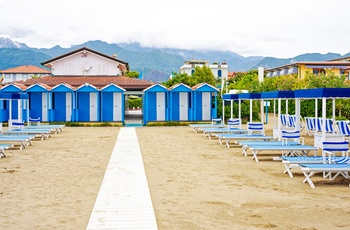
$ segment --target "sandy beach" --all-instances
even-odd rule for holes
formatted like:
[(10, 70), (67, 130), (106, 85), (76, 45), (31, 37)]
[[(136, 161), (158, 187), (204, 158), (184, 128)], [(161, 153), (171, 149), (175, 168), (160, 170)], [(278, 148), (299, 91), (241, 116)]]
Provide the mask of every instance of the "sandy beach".
[[(159, 229), (339, 229), (350, 229), (349, 208), (349, 181), (339, 177), (334, 181), (323, 180), (320, 174), (314, 177), (316, 189), (302, 183), (304, 176), (295, 168), (294, 179), (283, 173), (284, 168), (280, 162), (273, 161), (272, 157), (279, 154), (260, 154), (258, 164), (249, 157), (243, 156), (241, 147), (227, 148), (218, 144), (217, 138), (210, 140), (202, 135), (194, 133), (190, 127), (136, 127), (157, 221)], [(63, 132), (43, 141), (35, 141), (33, 145), (23, 150), (7, 150), (8, 158), (0, 158), (0, 177), (1, 181), (0, 196), (0, 229), (86, 229), (87, 224), (107, 165), (120, 128), (116, 127), (65, 127)], [(305, 142), (309, 143), (313, 140), (308, 137)]]

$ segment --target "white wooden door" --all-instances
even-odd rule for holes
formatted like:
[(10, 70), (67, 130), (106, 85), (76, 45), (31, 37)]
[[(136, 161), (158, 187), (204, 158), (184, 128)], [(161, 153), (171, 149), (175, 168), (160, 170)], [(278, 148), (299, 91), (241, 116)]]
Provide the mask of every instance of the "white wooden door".
[(48, 93), (42, 93), (42, 121), (48, 121), (48, 116), (47, 101), (47, 97)]
[(72, 109), (72, 94), (68, 92), (66, 94), (66, 121), (71, 121)]
[(186, 92), (180, 92), (179, 95), (180, 112), (180, 119), (181, 121), (185, 121), (188, 120), (188, 93)]
[(165, 121), (165, 93), (163, 92), (157, 92), (156, 95), (157, 111), (157, 121)]
[(210, 92), (203, 92), (202, 95), (202, 120), (211, 120), (210, 113), (211, 115), (211, 97)]
[(121, 93), (114, 92), (113, 95), (113, 121), (121, 121), (122, 119), (122, 100)]
[(95, 92), (90, 92), (90, 121), (97, 121), (97, 93)]

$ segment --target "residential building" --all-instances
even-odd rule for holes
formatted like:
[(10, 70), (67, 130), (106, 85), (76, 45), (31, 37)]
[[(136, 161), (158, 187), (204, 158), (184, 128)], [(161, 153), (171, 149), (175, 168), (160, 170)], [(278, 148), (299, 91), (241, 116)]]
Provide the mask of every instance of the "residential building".
[(34, 77), (38, 77), (47, 76), (51, 74), (51, 71), (50, 71), (46, 69), (35, 66), (29, 65), (25, 66), (21, 66), (4, 70), (0, 70), (0, 76), (3, 77), (2, 83), (6, 83), (10, 82), (23, 80), (24, 81), (28, 79), (30, 79)]
[(180, 74), (185, 73), (189, 75), (190, 76), (194, 73), (195, 69), (198, 65), (200, 67), (207, 66), (211, 70), (215, 78), (217, 79), (221, 78), (226, 79), (228, 78), (228, 66), (226, 62), (209, 64), (209, 61), (203, 60), (192, 60), (188, 61), (185, 61), (183, 66), (180, 67)]
[(344, 75), (349, 76), (350, 70), (349, 72), (350, 64), (350, 57), (344, 58), (326, 61), (309, 61), (297, 62), (290, 64), (282, 66), (267, 69), (264, 71), (266, 77), (272, 77), (281, 76), (289, 74), (296, 74), (300, 79), (304, 78), (307, 72), (311, 73), (316, 74), (326, 73), (326, 71), (330, 71), (337, 75)]

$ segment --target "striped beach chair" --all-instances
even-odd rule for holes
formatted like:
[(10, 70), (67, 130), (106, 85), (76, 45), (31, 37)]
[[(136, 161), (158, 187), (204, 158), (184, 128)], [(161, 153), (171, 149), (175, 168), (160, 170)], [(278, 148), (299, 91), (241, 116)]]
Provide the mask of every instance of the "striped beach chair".
[(347, 121), (337, 121), (338, 132), (342, 135), (344, 135), (346, 137), (350, 137), (350, 129)]
[(315, 119), (314, 117), (305, 117), (306, 131), (309, 136), (311, 136), (316, 132), (316, 128)]

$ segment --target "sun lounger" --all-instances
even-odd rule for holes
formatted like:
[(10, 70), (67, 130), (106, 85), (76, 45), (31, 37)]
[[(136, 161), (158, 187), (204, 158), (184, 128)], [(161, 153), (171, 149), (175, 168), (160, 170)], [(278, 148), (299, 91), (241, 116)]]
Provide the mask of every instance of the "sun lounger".
[[(285, 169), (284, 173), (288, 173), (289, 177), (293, 177), (293, 175), (291, 171), (292, 168), (300, 168), (300, 164), (324, 164), (337, 162), (339, 163), (343, 163), (345, 159), (349, 159), (347, 151), (348, 147), (348, 142), (346, 141), (344, 142), (323, 142), (323, 151), (322, 156), (311, 156), (291, 157), (287, 157), (285, 156), (281, 157), (282, 163), (285, 167)], [(341, 152), (341, 156), (335, 156), (336, 152)], [(327, 158), (326, 154), (330, 155)]]
[(225, 133), (228, 134), (244, 134), (248, 132), (248, 131), (244, 129), (230, 128), (205, 128), (204, 130), (203, 128), (203, 133), (204, 137), (208, 137), (210, 140), (212, 136), (219, 136), (217, 135)]
[[(293, 175), (291, 169), (294, 168), (300, 168), (300, 165), (303, 164), (324, 164), (325, 162), (324, 163), (325, 160), (328, 161), (328, 158), (325, 158), (321, 156), (294, 156), (292, 157), (284, 156), (279, 158), (282, 160), (282, 164), (284, 165), (285, 169), (284, 174), (287, 173), (292, 179), (293, 177)], [(331, 158), (334, 160), (332, 161), (342, 161), (346, 158), (339, 156), (335, 156)]]
[(237, 141), (240, 140), (260, 140), (265, 141), (272, 140), (276, 139), (272, 136), (268, 136), (261, 134), (236, 134), (224, 133), (222, 134), (218, 134), (217, 136), (220, 144), (223, 145), (224, 141), (227, 148), (231, 147), (230, 146), (230, 141), (233, 140)]
[(40, 124), (40, 118), (36, 119), (30, 118), (30, 125), (28, 125), (26, 126), (24, 122), (16, 121), (12, 121), (11, 129), (36, 129), (49, 130), (52, 132), (56, 133), (56, 134), (61, 132), (63, 131), (62, 128), (66, 125), (60, 125)]
[[(309, 182), (310, 187), (315, 188), (315, 186), (311, 179), (311, 177), (317, 173), (322, 172), (323, 174), (323, 178), (327, 178), (330, 180), (334, 180), (337, 176), (341, 175), (348, 179), (349, 177), (350, 166), (349, 151), (349, 144), (346, 140), (345, 142), (323, 142), (322, 163), (316, 163), (312, 164), (308, 163), (304, 163), (300, 164), (301, 169), (305, 177), (303, 183)], [(335, 154), (339, 152), (343, 155), (340, 157), (336, 157)], [(325, 156), (328, 154), (328, 157)]]
[(308, 182), (311, 188), (315, 188), (315, 186), (311, 179), (311, 177), (317, 173), (321, 172), (324, 173), (329, 173), (326, 175), (330, 175), (332, 173), (336, 173), (335, 176), (329, 178), (330, 180), (334, 180), (338, 175), (342, 175), (346, 178), (348, 179), (349, 177), (350, 168), (350, 164), (300, 164), (301, 168), (305, 178), (302, 183), (304, 183)]
[(228, 126), (224, 124), (213, 124), (209, 123), (207, 124), (191, 124), (188, 126), (192, 127), (193, 131), (197, 133), (200, 131), (202, 131), (203, 128), (224, 128)]
[(32, 144), (31, 140), (35, 138), (35, 136), (33, 135), (7, 135), (1, 134), (0, 137), (0, 143), (19, 143), (20, 147), (20, 150), (27, 147), (27, 146), (32, 145)]
[(6, 152), (5, 154), (5, 149), (9, 149), (9, 148), (13, 147), (13, 144), (0, 144), (0, 158), (3, 157), (7, 157)]
[(47, 130), (41, 129), (17, 129), (13, 130), (8, 130), (3, 132), (3, 134), (12, 135), (34, 135), (41, 138), (41, 140), (44, 140), (51, 136), (51, 131), (46, 129)]
[(317, 147), (305, 145), (254, 145), (256, 146), (251, 146), (250, 148), (252, 152), (253, 156), (252, 158), (257, 162), (259, 161), (257, 155), (262, 151), (278, 151), (282, 153), (282, 156), (304, 156), (308, 155), (309, 152), (312, 151), (316, 152), (318, 149)]
[(42, 125), (36, 126), (38, 125), (28, 125), (30, 126), (25, 126), (24, 129), (28, 129), (41, 130), (48, 130), (52, 133), (57, 134), (61, 132), (62, 132), (62, 127), (63, 129), (64, 125)]
[[(249, 141), (243, 140), (245, 141), (239, 141), (238, 139), (237, 143), (242, 146), (242, 150), (243, 150), (242, 154), (245, 156), (247, 156), (247, 150), (252, 147), (255, 146), (277, 146), (282, 145), (285, 143), (282, 141), (273, 140), (267, 141)], [(300, 145), (300, 143), (298, 142), (291, 141), (286, 144), (288, 145)]]

